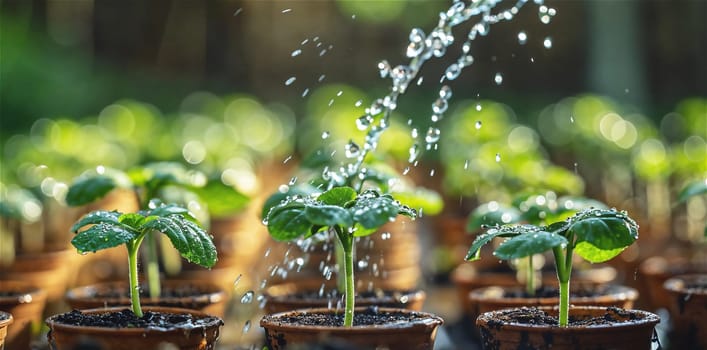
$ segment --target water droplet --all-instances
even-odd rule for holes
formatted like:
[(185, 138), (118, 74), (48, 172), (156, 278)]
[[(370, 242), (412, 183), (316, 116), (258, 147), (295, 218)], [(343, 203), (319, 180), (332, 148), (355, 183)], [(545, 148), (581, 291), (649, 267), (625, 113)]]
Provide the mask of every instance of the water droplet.
[(501, 157), (500, 153), (496, 153), (495, 160), (496, 162), (500, 162), (501, 161)]
[(243, 10), (242, 8), (238, 8), (233, 14), (234, 17), (240, 14)]
[(288, 86), (295, 82), (296, 78), (296, 77), (293, 76), (289, 78), (285, 81), (285, 85)]
[[(482, 109), (482, 108), (481, 104), (477, 104), (475, 107), (476, 111), (481, 111)], [(476, 122), (479, 123), (481, 122)]]
[(418, 86), (422, 85), (423, 81), (423, 77), (421, 76), (420, 76), (417, 81), (416, 83)]
[(302, 93), (301, 96), (301, 97), (305, 97), (307, 96), (309, 92), (309, 88), (305, 88)]
[(501, 85), (501, 84), (503, 81), (503, 77), (501, 73), (496, 73), (495, 78), (494, 76), (494, 81), (497, 85)]
[(432, 109), (434, 113), (438, 114), (442, 114), (443, 113), (447, 110), (448, 106), (448, 104), (447, 100), (442, 98), (438, 98), (432, 105)]
[(326, 76), (327, 75), (323, 74), (319, 76), (318, 81), (318, 82), (322, 82), (326, 77)]
[(518, 38), (519, 43), (522, 45), (526, 44), (528, 38), (526, 32), (522, 31), (520, 31), (517, 36)]
[(283, 13), (288, 13), (292, 11), (292, 9), (290, 8), (285, 8), (287, 9), (283, 9), (282, 12)]
[(302, 50), (301, 49), (297, 49), (293, 51), (292, 50), (291, 57), (295, 57), (301, 54), (302, 52)]
[(417, 57), (422, 51), (425, 47), (425, 44), (422, 42), (410, 42), (407, 48), (406, 53), (407, 57)]
[(439, 95), (442, 98), (448, 100), (451, 98), (452, 94), (452, 89), (447, 85), (445, 85), (440, 88)]
[(354, 107), (360, 107), (362, 105), (363, 101), (361, 100), (357, 100), (354, 105), (356, 106)]
[(239, 283), (240, 282), (242, 278), (242, 274), (239, 274), (236, 279), (235, 279), (233, 283), (233, 287), (236, 288)]
[(326, 131), (322, 132), (321, 138), (324, 139), (328, 139), (330, 137), (330, 133), (329, 131)]
[(457, 78), (460, 74), (461, 72), (461, 67), (456, 63), (454, 63), (447, 67), (447, 68), (445, 72), (445, 76), (444, 77), (449, 80), (453, 80)]
[(464, 170), (467, 170), (469, 166), (469, 160), (465, 160), (463, 167)]
[(251, 320), (246, 320), (246, 321), (243, 327), (242, 332), (244, 334), (248, 332), (250, 330), (251, 326)]
[(478, 131), (482, 126), (482, 123), (479, 119), (479, 121), (476, 121), (475, 126), (475, 127)]
[(342, 96), (343, 92), (342, 90), (339, 90), (336, 95), (337, 97)]
[(575, 121), (573, 116), (571, 114), (570, 116), (570, 122), (573, 123), (575, 122), (573, 121)]
[(410, 33), (409, 36), (409, 41), (412, 42), (422, 42), (425, 38), (425, 34), (423, 30), (419, 28), (413, 28)]
[[(547, 49), (548, 49), (552, 48), (553, 42), (551, 37), (546, 37), (543, 42), (543, 46)], [(531, 60), (532, 62), (532, 59)]]
[(357, 129), (362, 131), (367, 129), (373, 121), (373, 119), (370, 115), (366, 114), (356, 119), (356, 123)]
[(247, 304), (252, 302), (254, 297), (254, 293), (251, 289), (251, 291), (248, 291), (241, 297), (240, 302), (243, 304)]
[(290, 186), (294, 186), (296, 183), (298, 179), (296, 176), (293, 176), (290, 180), (288, 184)]
[(346, 144), (345, 149), (345, 154), (347, 158), (354, 158), (359, 156), (360, 152), (360, 148), (356, 143), (351, 140)]
[(381, 78), (385, 78), (386, 77), (390, 74), (391, 69), (390, 65), (387, 60), (383, 60), (378, 63), (377, 67), (378, 67)]
[(408, 162), (412, 163), (413, 162), (417, 159), (420, 154), (420, 148), (418, 144), (416, 143), (412, 145), (409, 150), (409, 157)]
[(428, 143), (434, 143), (438, 141), (440, 137), (441, 132), (439, 128), (430, 127), (427, 132), (427, 133), (425, 137), (425, 141)]

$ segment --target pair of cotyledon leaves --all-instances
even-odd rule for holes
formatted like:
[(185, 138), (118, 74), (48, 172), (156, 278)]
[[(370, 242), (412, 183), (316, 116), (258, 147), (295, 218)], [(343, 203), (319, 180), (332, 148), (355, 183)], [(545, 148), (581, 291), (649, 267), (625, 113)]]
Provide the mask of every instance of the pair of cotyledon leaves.
[(497, 237), (509, 238), (499, 245), (494, 252), (494, 256), (504, 260), (521, 258), (549, 251), (557, 247), (564, 249), (571, 245), (574, 252), (586, 260), (593, 263), (604, 262), (616, 256), (638, 238), (638, 225), (624, 213), (611, 209), (596, 209), (592, 208), (583, 210), (566, 220), (554, 223), (548, 226), (522, 225), (511, 225), (492, 228), (477, 237), (472, 244), (466, 256), (467, 260), (478, 260), (481, 247), (490, 242)]
[(160, 205), (155, 208), (135, 213), (122, 213), (115, 211), (95, 211), (86, 215), (73, 225), (71, 229), (76, 235), (71, 242), (81, 253), (93, 252), (114, 247), (123, 244), (134, 242), (149, 232), (156, 231), (161, 232), (167, 236), (177, 251), (187, 260), (205, 267), (211, 267), (216, 263), (217, 257), (216, 249), (209, 234), (202, 229), (188, 213), (187, 209), (174, 205)]
[(267, 225), (271, 236), (278, 241), (288, 241), (301, 237), (305, 238), (329, 228), (335, 228), (357, 237), (369, 235), (384, 224), (394, 220), (399, 214), (415, 218), (416, 214), (415, 210), (401, 204), (391, 196), (372, 190), (365, 191), (359, 195), (352, 187), (335, 187), (315, 197), (296, 195), (290, 197), (271, 208), (266, 218)]

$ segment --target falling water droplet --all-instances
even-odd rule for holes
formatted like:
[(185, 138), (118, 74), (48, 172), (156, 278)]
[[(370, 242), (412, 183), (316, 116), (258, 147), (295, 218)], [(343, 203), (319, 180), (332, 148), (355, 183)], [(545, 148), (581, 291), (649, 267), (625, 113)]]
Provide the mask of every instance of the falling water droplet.
[(252, 290), (250, 291), (248, 291), (241, 297), (240, 302), (243, 304), (247, 304), (252, 302), (253, 301), (254, 293)]
[(373, 121), (373, 119), (370, 115), (366, 114), (358, 118), (357, 117), (356, 123), (357, 129), (362, 131), (367, 129)]
[(248, 332), (250, 330), (251, 326), (251, 320), (246, 320), (246, 321), (243, 327), (242, 332), (244, 334)]
[(233, 14), (234, 17), (241, 13), (243, 10), (242, 8), (238, 8)]
[(477, 104), (475, 108), (477, 112), (478, 111), (481, 111), (482, 109), (482, 108), (481, 104)]
[(421, 76), (420, 76), (417, 81), (416, 83), (418, 86), (422, 85), (423, 81), (423, 77)]
[(475, 127), (478, 131), (482, 126), (482, 123), (479, 119), (479, 121), (476, 121), (475, 126)]
[(461, 68), (457, 63), (453, 63), (446, 69), (445, 74), (446, 79), (450, 80), (454, 80), (455, 79), (459, 76), (461, 72)]
[(469, 160), (465, 160), (463, 168), (464, 170), (468, 170), (469, 164)]
[(292, 9), (290, 8), (285, 8), (287, 9), (283, 9), (282, 12), (283, 13), (288, 13), (292, 11)]
[(347, 158), (354, 158), (359, 156), (360, 152), (360, 148), (356, 143), (351, 140), (346, 144), (345, 149), (345, 154)]
[(448, 106), (448, 104), (447, 100), (442, 98), (438, 98), (432, 105), (432, 109), (434, 113), (438, 114), (442, 114), (443, 113), (447, 110)]
[(309, 88), (305, 88), (302, 93), (301, 95), (302, 97), (306, 97), (307, 96), (309, 92)]
[(291, 57), (295, 57), (301, 54), (302, 52), (302, 50), (301, 49), (297, 49), (293, 51), (292, 50)]
[(547, 49), (548, 49), (552, 48), (553, 42), (551, 37), (546, 37), (543, 42), (543, 46)]
[(390, 74), (391, 69), (390, 65), (387, 60), (383, 60), (379, 62), (377, 66), (378, 67), (381, 78), (384, 78)]
[(451, 98), (452, 94), (452, 89), (447, 85), (443, 85), (445, 86), (442, 86), (439, 92), (439, 96), (444, 99), (448, 100)]
[(498, 74), (497, 72), (494, 78), (494, 82), (498, 85), (502, 85), (501, 84), (503, 81), (503, 77), (501, 73), (499, 72)]
[(290, 180), (288, 184), (290, 186), (294, 186), (296, 183), (298, 179), (296, 176), (293, 176)]
[(427, 132), (425, 137), (425, 141), (429, 144), (430, 143), (434, 143), (438, 141), (440, 137), (441, 132), (439, 128), (430, 127)]
[(285, 81), (285, 85), (288, 86), (295, 82), (296, 78), (296, 77), (293, 76), (289, 78)]
[(323, 74), (319, 76), (318, 81), (318, 82), (322, 82), (326, 77), (326, 76), (327, 75)]
[(573, 116), (571, 114), (570, 116), (570, 122), (573, 123), (575, 122), (573, 121), (575, 121)]
[(522, 31), (520, 32), (519, 32), (517, 36), (518, 38), (519, 43), (522, 45), (526, 44), (527, 40), (527, 36), (526, 32)]
[(356, 106), (354, 107), (360, 107), (362, 105), (363, 101), (361, 100), (357, 100), (354, 105)]
[(236, 288), (239, 283), (240, 282), (242, 278), (242, 274), (239, 274), (236, 279), (235, 279), (233, 283), (233, 287)]
[(324, 139), (328, 139), (330, 136), (330, 132), (326, 131), (322, 132), (321, 138)]
[(501, 157), (500, 153), (496, 153), (495, 160), (496, 162), (500, 162), (501, 161)]

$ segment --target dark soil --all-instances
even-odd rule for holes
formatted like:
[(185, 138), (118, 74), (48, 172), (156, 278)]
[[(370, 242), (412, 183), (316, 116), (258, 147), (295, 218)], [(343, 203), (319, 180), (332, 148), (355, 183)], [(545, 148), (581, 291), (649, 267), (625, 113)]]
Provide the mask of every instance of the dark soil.
[[(388, 312), (379, 311), (377, 307), (373, 306), (355, 313), (353, 322), (354, 326), (361, 326), (382, 325), (396, 323), (414, 323), (421, 320), (427, 319), (429, 317), (415, 312)], [(283, 316), (276, 319), (278, 323), (288, 325), (328, 326), (335, 327), (339, 327), (343, 326), (344, 313), (342, 309), (340, 313), (317, 313), (301, 312), (289, 314), (292, 316)]]
[[(488, 323), (489, 327), (498, 327), (504, 324), (512, 323), (521, 324), (527, 324), (545, 326), (558, 326), (558, 317), (550, 315), (544, 311), (531, 307), (521, 307), (523, 308), (508, 309), (501, 313), (497, 313), (495, 318)], [(604, 316), (583, 318), (579, 319), (571, 316), (569, 318), (569, 325), (578, 327), (602, 325), (611, 325), (629, 322), (637, 319), (638, 315), (632, 313), (620, 308), (608, 307)]]
[(204, 327), (214, 323), (224, 324), (219, 318), (209, 316), (202, 318), (197, 318), (189, 314), (179, 314), (145, 311), (143, 317), (139, 318), (131, 310), (125, 309), (117, 312), (113, 312), (94, 314), (85, 314), (77, 310), (58, 315), (54, 319), (54, 321), (65, 324), (84, 326), (119, 328), (144, 328), (153, 327), (169, 329), (178, 328), (185, 328)]
[[(536, 289), (534, 297), (526, 292), (525, 289), (505, 289), (503, 297), (508, 298), (559, 298), (559, 288), (547, 286), (543, 286)], [(582, 288), (570, 292), (570, 297), (593, 297), (607, 295), (612, 292), (612, 286), (603, 285), (601, 286), (583, 286)]]

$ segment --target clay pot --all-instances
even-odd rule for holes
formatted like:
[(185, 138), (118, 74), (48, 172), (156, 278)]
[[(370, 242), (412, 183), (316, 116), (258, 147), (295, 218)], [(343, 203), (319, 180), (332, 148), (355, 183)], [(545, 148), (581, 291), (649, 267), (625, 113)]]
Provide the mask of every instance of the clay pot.
[[(201, 294), (187, 297), (161, 297), (156, 300), (146, 297), (141, 297), (141, 305), (148, 306), (157, 306), (179, 308), (195, 310), (211, 315), (223, 318), (225, 312), (227, 297), (226, 293), (216, 285), (202, 282), (188, 281), (167, 280), (162, 282), (162, 290), (179, 290), (180, 286), (195, 286)], [(127, 282), (113, 282), (74, 288), (66, 292), (66, 300), (71, 308), (80, 310), (89, 309), (95, 309), (130, 305), (129, 288)], [(119, 294), (122, 296), (105, 297), (101, 296)]]
[(33, 254), (18, 254), (12, 264), (8, 266), (0, 266), (0, 280), (13, 281), (23, 281), (46, 292), (48, 302), (53, 302), (60, 301), (65, 293), (67, 284), (70, 274), (71, 260), (79, 255), (72, 249), (66, 248), (64, 249)]
[[(270, 314), (308, 308), (337, 307), (337, 303), (343, 303), (343, 300), (327, 298), (325, 293), (323, 297), (317, 298), (309, 298), (293, 297), (292, 294), (305, 290), (313, 291), (313, 295), (318, 294), (318, 288), (305, 289), (297, 283), (286, 283), (268, 287), (264, 292), (266, 302), (263, 309), (266, 314)], [(417, 291), (395, 292), (385, 295), (365, 297), (357, 297), (355, 302), (357, 306), (363, 307), (368, 306), (374, 306), (405, 309), (415, 311), (421, 311), (427, 294), (423, 291), (419, 290)], [(324, 293), (331, 290), (327, 288)]]
[[(293, 311), (264, 316), (259, 323), (265, 331), (267, 345), (269, 349), (274, 350), (285, 349), (291, 346), (304, 346), (337, 341), (356, 349), (370, 349), (385, 348), (391, 350), (432, 350), (436, 335), (437, 327), (443, 324), (443, 320), (439, 317), (428, 313), (421, 313), (407, 310), (380, 308), (379, 312), (401, 311), (407, 313), (415, 313), (423, 316), (423, 319), (409, 322), (398, 322), (391, 324), (372, 326), (337, 327), (327, 326), (312, 326), (283, 323), (280, 319), (286, 317), (319, 313), (336, 313), (336, 310), (322, 308)], [(357, 308), (358, 313), (364, 308)]]
[[(514, 349), (592, 350), (601, 349), (651, 349), (655, 325), (661, 320), (657, 315), (642, 310), (624, 310), (620, 313), (614, 308), (582, 306), (569, 308), (570, 318), (583, 319), (593, 317), (601, 317), (608, 313), (615, 319), (630, 320), (624, 323), (607, 325), (575, 326), (564, 327), (500, 322), (498, 316), (509, 310), (494, 311), (482, 314), (476, 322), (482, 336), (482, 348), (487, 349), (507, 350)], [(557, 308), (539, 308), (557, 317)]]
[(667, 258), (659, 256), (655, 256), (647, 259), (640, 264), (638, 271), (646, 293), (648, 307), (652, 310), (656, 310), (660, 308), (668, 308), (671, 303), (671, 299), (667, 290), (663, 286), (665, 282), (670, 278), (679, 275), (699, 273), (707, 273), (707, 264), (701, 264), (692, 263), (687, 259), (683, 257), (677, 257)]
[(670, 315), (672, 322), (672, 329), (670, 333), (670, 340), (671, 348), (682, 349), (707, 349), (707, 274), (694, 274), (692, 275), (681, 275), (667, 280), (664, 284), (664, 288), (667, 292), (670, 300), (669, 309)]
[(13, 317), (10, 313), (0, 311), (0, 349), (3, 349), (8, 331), (8, 329), (9, 325), (13, 323)]
[[(478, 314), (507, 308), (541, 306), (553, 307), (559, 304), (559, 297), (548, 297), (522, 298), (504, 297), (504, 293), (509, 290), (508, 288), (492, 287), (486, 287), (474, 290), (468, 296), (477, 307)], [(574, 297), (570, 297), (570, 304), (578, 306), (598, 306), (607, 307), (611, 306), (628, 309), (632, 308), (634, 302), (638, 297), (638, 293), (635, 289), (624, 286), (607, 286), (609, 287), (596, 289), (599, 295), (594, 296)], [(521, 292), (522, 288), (512, 287), (513, 292)]]
[[(471, 291), (480, 288), (493, 286), (500, 287), (518, 287), (522, 285), (515, 276), (515, 273), (503, 272), (490, 272), (480, 271), (473, 265), (475, 264), (465, 263), (461, 264), (451, 273), (451, 278), (456, 287), (458, 297), (465, 313), (474, 319), (479, 315), (477, 307), (469, 297)], [(602, 266), (589, 269), (577, 269), (573, 271), (573, 276), (572, 285), (575, 287), (596, 287), (611, 282), (616, 276), (616, 269), (609, 266)], [(543, 274), (543, 285), (558, 286), (556, 274), (547, 272)]]
[[(47, 337), (50, 348), (55, 350), (74, 349), (90, 344), (103, 350), (118, 350), (157, 349), (168, 344), (175, 349), (186, 349), (203, 350), (215, 348), (215, 343), (219, 337), (223, 321), (217, 317), (202, 327), (183, 327), (170, 329), (156, 328), (126, 328), (88, 327), (64, 324), (54, 321), (58, 315), (47, 318), (46, 322), (50, 329)], [(199, 318), (207, 317), (208, 315), (197, 311), (177, 308), (147, 307), (143, 311), (148, 311), (181, 314), (190, 314)], [(125, 308), (117, 308), (86, 310), (81, 312), (93, 314), (116, 312)]]
[(42, 315), (46, 301), (46, 293), (43, 291), (24, 282), (16, 281), (0, 281), (0, 290), (2, 293), (0, 297), (0, 310), (12, 314), (14, 319), (14, 325), (7, 330), (7, 336), (6, 343), (8, 349), (29, 349), (32, 338), (35, 332), (41, 327)]

